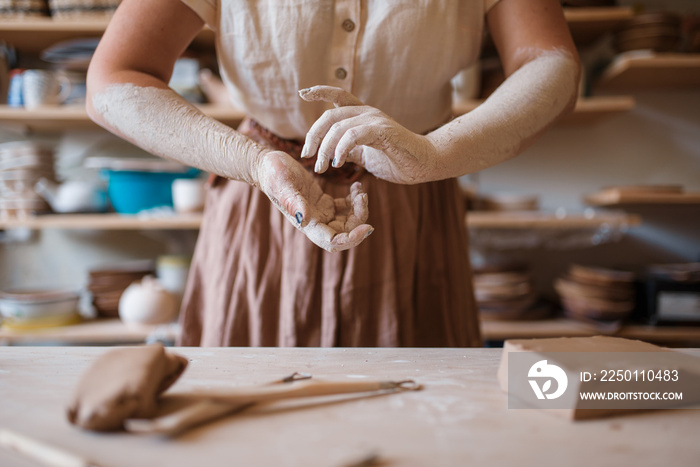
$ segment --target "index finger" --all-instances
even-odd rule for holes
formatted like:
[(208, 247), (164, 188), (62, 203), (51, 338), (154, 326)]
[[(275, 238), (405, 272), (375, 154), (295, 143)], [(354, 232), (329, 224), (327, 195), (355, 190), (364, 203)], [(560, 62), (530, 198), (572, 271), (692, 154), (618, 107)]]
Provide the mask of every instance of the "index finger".
[(332, 103), (337, 107), (352, 106), (361, 106), (365, 104), (362, 101), (346, 90), (337, 87), (324, 85), (318, 85), (312, 87), (300, 90), (299, 93), (300, 97), (306, 101), (322, 101)]

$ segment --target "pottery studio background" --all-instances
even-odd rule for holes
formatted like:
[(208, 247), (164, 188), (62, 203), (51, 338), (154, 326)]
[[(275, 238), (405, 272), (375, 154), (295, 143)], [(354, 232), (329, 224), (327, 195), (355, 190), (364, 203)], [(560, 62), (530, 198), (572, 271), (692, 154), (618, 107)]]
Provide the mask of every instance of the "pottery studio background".
[[(631, 110), (590, 124), (556, 126), (532, 147), (514, 160), (462, 180), (464, 185), (484, 194), (497, 193), (533, 194), (539, 196), (539, 210), (578, 213), (584, 212), (583, 197), (607, 186), (648, 184), (681, 185), (688, 192), (700, 192), (700, 85), (699, 81), (695, 86), (679, 89), (651, 89), (615, 90), (614, 95), (634, 95), (635, 105)], [(0, 289), (23, 288), (86, 288), (89, 270), (99, 265), (128, 260), (154, 259), (167, 254), (191, 254), (197, 231), (77, 230), (49, 229), (0, 232)], [(588, 233), (551, 247), (537, 241), (537, 233), (528, 232), (535, 239), (533, 244), (496, 249), (485, 240), (479, 242), (475, 231), (474, 262), (495, 258), (525, 262), (530, 267), (539, 292), (554, 296), (553, 280), (565, 272), (571, 263), (581, 262), (603, 266), (700, 261), (700, 204), (691, 205), (632, 207), (627, 212), (641, 215), (644, 223), (623, 232), (613, 232), (604, 238)], [(47, 142), (54, 147), (58, 177), (62, 179), (96, 177), (96, 171), (82, 167), (84, 157), (148, 157), (139, 150), (100, 130), (72, 130), (59, 133), (23, 132), (21, 127), (0, 124), (0, 142), (32, 140)], [(694, 0), (642, 1), (620, 0), (619, 5), (642, 5), (651, 10), (663, 8), (685, 14), (700, 14), (700, 4)], [(609, 52), (609, 42), (604, 41), (581, 55), (589, 73)]]

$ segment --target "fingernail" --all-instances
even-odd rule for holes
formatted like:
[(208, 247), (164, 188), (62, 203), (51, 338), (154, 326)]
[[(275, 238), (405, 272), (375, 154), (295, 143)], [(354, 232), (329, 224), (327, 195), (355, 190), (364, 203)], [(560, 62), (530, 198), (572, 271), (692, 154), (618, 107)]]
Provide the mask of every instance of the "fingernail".
[(339, 164), (339, 158), (334, 158), (332, 163), (333, 167), (336, 167), (337, 168)]
[(300, 223), (301, 225), (303, 218), (302, 213), (300, 212), (296, 212), (295, 217), (299, 225)]
[(365, 234), (365, 239), (370, 236), (374, 232), (374, 228), (370, 229), (366, 235)]

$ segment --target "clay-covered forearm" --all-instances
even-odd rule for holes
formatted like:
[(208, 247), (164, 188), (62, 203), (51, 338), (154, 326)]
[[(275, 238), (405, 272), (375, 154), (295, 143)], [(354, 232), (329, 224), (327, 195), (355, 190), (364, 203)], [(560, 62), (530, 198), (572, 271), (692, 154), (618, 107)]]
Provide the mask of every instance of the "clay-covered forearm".
[(124, 79), (92, 86), (88, 94), (88, 112), (92, 119), (102, 126), (153, 154), (232, 179), (244, 181), (257, 187), (259, 178), (257, 173), (260, 157), (269, 151), (235, 130), (205, 115), (160, 81), (146, 77), (132, 76), (130, 82)]
[(437, 162), (433, 167), (435, 172), (426, 178), (435, 180), (463, 175), (481, 170), (498, 164), (515, 156), (535, 140), (554, 122), (573, 107), (577, 96), (579, 69), (578, 61), (568, 52), (560, 50), (541, 52), (514, 72), (483, 104), (431, 133), (427, 137), (432, 144)]

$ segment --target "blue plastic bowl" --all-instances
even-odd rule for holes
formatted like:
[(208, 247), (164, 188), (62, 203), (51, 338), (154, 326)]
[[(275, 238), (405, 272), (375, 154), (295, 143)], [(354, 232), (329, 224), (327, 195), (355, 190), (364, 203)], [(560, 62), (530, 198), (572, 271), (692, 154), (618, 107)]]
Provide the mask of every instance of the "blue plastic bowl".
[(135, 214), (141, 211), (158, 207), (173, 207), (172, 192), (172, 181), (179, 178), (196, 178), (200, 172), (198, 169), (189, 169), (185, 172), (176, 173), (170, 172), (159, 172), (116, 170), (102, 170), (108, 181), (107, 194), (115, 211), (122, 214)]

